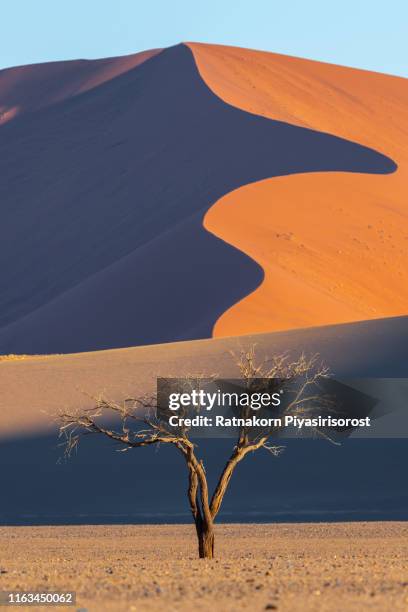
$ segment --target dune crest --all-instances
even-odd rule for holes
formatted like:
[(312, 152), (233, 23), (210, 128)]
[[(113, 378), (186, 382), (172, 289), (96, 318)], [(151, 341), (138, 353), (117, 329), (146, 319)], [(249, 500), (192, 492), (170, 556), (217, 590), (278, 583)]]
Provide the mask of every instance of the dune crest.
[(372, 147), (393, 158), (398, 165), (397, 173), (385, 176), (367, 176), (362, 174), (328, 173), (307, 174), (270, 179), (240, 188), (219, 200), (208, 212), (204, 221), (206, 229), (250, 255), (264, 269), (265, 279), (259, 288), (224, 313), (214, 327), (214, 336), (260, 332), (400, 315), (408, 311), (408, 237), (405, 228), (408, 211), (405, 194), (408, 178), (408, 155), (406, 145), (408, 130), (408, 83), (406, 79), (281, 55), (223, 46), (190, 43), (201, 76), (211, 89), (226, 102), (255, 114), (330, 133)]

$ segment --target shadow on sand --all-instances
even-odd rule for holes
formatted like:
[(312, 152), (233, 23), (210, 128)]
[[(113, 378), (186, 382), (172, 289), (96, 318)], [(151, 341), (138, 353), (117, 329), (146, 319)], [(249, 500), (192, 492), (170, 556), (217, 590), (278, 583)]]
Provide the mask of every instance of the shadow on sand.
[[(184, 461), (175, 448), (139, 449), (124, 453), (115, 452), (115, 447), (108, 441), (91, 437), (83, 441), (77, 455), (65, 463), (56, 463), (62, 452), (54, 435), (3, 442), (0, 447), (0, 488), (2, 492), (0, 506), (0, 523), (4, 525), (123, 523), (165, 523), (190, 521), (186, 496), (187, 478)], [(219, 517), (220, 522), (384, 520), (408, 520), (408, 497), (405, 484), (408, 440), (350, 440), (338, 447), (324, 441), (291, 440), (281, 458), (273, 458), (268, 453), (258, 452), (246, 458), (236, 471)], [(200, 440), (200, 450), (204, 456), (211, 487), (225, 460), (233, 440)]]

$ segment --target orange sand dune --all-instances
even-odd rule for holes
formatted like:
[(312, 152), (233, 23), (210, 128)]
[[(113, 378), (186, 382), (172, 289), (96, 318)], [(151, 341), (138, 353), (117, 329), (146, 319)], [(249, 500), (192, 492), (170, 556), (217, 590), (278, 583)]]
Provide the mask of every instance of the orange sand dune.
[(326, 132), (358, 142), (393, 158), (398, 165), (397, 173), (386, 176), (338, 173), (319, 173), (275, 178), (240, 188), (221, 199), (207, 213), (204, 223), (208, 230), (247, 253), (263, 267), (266, 279), (257, 290), (223, 314), (215, 324), (214, 335), (221, 336), (319, 325), (406, 314), (408, 310), (408, 204), (406, 195), (408, 184), (408, 80), (396, 77), (280, 55), (237, 48), (190, 43), (200, 74), (215, 93), (230, 104), (270, 118)]
[(161, 51), (161, 49), (155, 49), (120, 57), (107, 58), (95, 60), (80, 60), (53, 62), (42, 64), (20, 66), (2, 70), (0, 72), (0, 124), (4, 123), (25, 112), (33, 111), (91, 89), (135, 67)]

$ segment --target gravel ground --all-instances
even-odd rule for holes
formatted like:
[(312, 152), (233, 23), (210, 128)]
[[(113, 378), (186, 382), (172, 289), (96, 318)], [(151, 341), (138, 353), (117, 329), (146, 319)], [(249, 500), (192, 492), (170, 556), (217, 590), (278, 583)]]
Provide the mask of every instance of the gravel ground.
[[(197, 560), (194, 529), (189, 525), (29, 527), (0, 527), (0, 590), (76, 590), (77, 605), (69, 609), (95, 611), (205, 611), (270, 610), (291, 611), (408, 610), (408, 523), (352, 523), (332, 524), (239, 525), (218, 525), (216, 535), (216, 559), (211, 561)], [(5, 609), (49, 610), (34, 606)]]

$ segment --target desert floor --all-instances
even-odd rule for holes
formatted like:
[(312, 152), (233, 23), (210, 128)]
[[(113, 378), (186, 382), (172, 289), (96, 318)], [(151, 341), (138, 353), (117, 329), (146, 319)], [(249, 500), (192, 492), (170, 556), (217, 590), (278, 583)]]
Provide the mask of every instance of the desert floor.
[(193, 527), (189, 525), (34, 527), (0, 528), (1, 571), (0, 590), (77, 590), (76, 610), (180, 610), (192, 612), (196, 610), (220, 610), (224, 612), (240, 610), (408, 610), (408, 525), (404, 523), (364, 523), (321, 524), (238, 525), (217, 525), (217, 558), (211, 562), (196, 559), (196, 546)]

